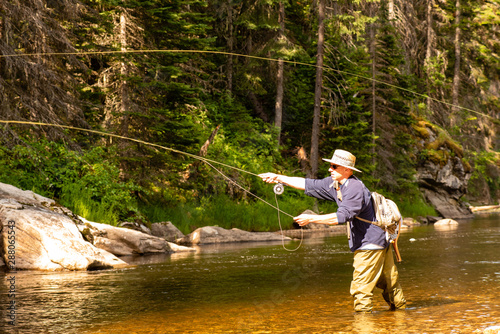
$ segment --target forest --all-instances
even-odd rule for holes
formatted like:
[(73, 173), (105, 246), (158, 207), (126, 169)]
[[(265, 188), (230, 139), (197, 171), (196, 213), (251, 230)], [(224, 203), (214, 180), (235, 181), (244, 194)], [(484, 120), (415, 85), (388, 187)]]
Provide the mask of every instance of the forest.
[[(405, 216), (438, 215), (426, 198), (417, 174), (429, 161), (444, 167), (451, 158), (460, 160), (467, 175), (467, 188), (461, 201), (476, 205), (497, 203), (500, 197), (500, 164), (497, 135), (500, 109), (500, 2), (493, 0), (311, 0), (4, 0), (0, 4), (0, 181), (50, 197), (87, 219), (115, 225), (124, 221), (145, 223), (170, 221), (185, 233), (205, 224), (259, 231), (278, 229), (276, 202), (282, 210), (296, 216), (308, 208), (320, 212), (335, 210), (329, 203), (317, 203), (291, 188), (276, 199), (271, 186), (262, 182), (255, 174), (269, 171), (312, 178), (328, 176), (328, 166), (320, 158), (329, 158), (337, 147), (356, 154), (360, 177), (368, 187), (394, 198)], [(438, 134), (431, 143), (426, 128)], [(282, 223), (290, 228), (291, 218)]]

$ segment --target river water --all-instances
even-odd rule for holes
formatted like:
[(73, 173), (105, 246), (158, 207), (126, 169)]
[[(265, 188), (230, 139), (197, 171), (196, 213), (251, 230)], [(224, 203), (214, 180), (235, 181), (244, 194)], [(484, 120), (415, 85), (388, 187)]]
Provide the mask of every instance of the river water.
[[(123, 258), (136, 264), (134, 268), (88, 272), (65, 272), (55, 273), (33, 272), (2, 273), (0, 301), (1, 313), (0, 333), (245, 333), (481, 333), (485, 328), (500, 324), (500, 216), (477, 216), (474, 220), (461, 222), (455, 229), (439, 229), (434, 226), (418, 226), (402, 232), (399, 241), (403, 262), (398, 265), (402, 287), (408, 302), (408, 310), (391, 312), (377, 289), (374, 299), (374, 312), (370, 314), (354, 314), (349, 290), (352, 273), (352, 255), (348, 250), (346, 237), (342, 235), (306, 239), (297, 251), (291, 252), (284, 249), (280, 243), (246, 244), (200, 247), (196, 253)], [(8, 296), (9, 280), (14, 275), (16, 296)], [(287, 248), (296, 248), (297, 242), (289, 242)], [(9, 324), (9, 316), (14, 314), (15, 324)], [(15, 301), (15, 310), (8, 308)]]

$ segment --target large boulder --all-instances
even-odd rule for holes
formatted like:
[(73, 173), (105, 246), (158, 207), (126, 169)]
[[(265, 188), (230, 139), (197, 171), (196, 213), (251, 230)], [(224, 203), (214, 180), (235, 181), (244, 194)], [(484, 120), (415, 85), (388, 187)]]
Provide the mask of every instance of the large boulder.
[(0, 183), (0, 199), (10, 199), (18, 202), (22, 204), (27, 205), (39, 207), (44, 207), (48, 208), (56, 206), (55, 201), (37, 194), (31, 191), (26, 191), (5, 183)]
[(245, 231), (235, 228), (229, 230), (216, 226), (206, 226), (197, 229), (193, 232), (176, 241), (178, 244), (187, 245), (214, 244), (219, 243), (244, 242), (275, 241), (281, 241), (283, 237), (286, 240), (291, 240), (291, 238), (283, 236), (279, 234), (271, 232), (251, 232)]
[(109, 225), (90, 222), (77, 216), (68, 209), (59, 205), (54, 201), (29, 191), (24, 191), (11, 185), (0, 183), (0, 266), (11, 266), (11, 269), (44, 270), (91, 270), (124, 267), (129, 265), (114, 255), (157, 253), (190, 252), (195, 250), (191, 248), (173, 244), (163, 239), (130, 229), (114, 227)]
[(115, 255), (126, 255), (156, 253), (174, 253), (169, 243), (165, 239), (157, 237), (141, 232), (135, 230), (98, 223), (88, 221), (82, 218), (84, 225), (79, 225), (79, 229), (87, 239), (91, 243), (98, 248), (103, 249)]
[(185, 235), (175, 226), (170, 222), (169, 221), (167, 222), (153, 223), (151, 226), (151, 231), (152, 235), (159, 237), (171, 242), (175, 242), (176, 240), (184, 237)]
[(54, 205), (53, 201), (44, 199), (31, 192), (23, 192), (16, 188), (16, 195), (11, 198), (4, 198), (9, 196), (9, 190), (14, 190), (10, 187), (0, 183), (0, 254), (6, 265), (15, 270), (45, 270), (49, 271), (66, 270), (90, 270), (114, 268), (128, 266), (125, 262), (113, 255), (97, 248), (85, 240), (72, 219), (64, 214), (55, 212), (43, 206), (46, 205)]
[(122, 227), (134, 230), (151, 235), (152, 235), (152, 231), (146, 226), (144, 224), (133, 222), (123, 222), (119, 224), (119, 227)]

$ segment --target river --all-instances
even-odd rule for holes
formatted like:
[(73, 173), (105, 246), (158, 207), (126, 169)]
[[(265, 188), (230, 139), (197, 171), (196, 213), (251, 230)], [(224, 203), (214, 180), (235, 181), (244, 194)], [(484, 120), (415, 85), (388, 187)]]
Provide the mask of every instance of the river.
[[(404, 261), (398, 265), (402, 287), (408, 302), (408, 310), (391, 312), (377, 289), (374, 299), (374, 312), (370, 314), (354, 314), (349, 288), (352, 274), (352, 255), (348, 250), (346, 237), (342, 235), (306, 239), (297, 251), (291, 252), (284, 249), (280, 243), (241, 244), (200, 247), (196, 253), (146, 256), (124, 259), (137, 265), (133, 268), (87, 272), (62, 272), (56, 273), (34, 272), (1, 273), (3, 280), (0, 298), (1, 314), (0, 332), (9, 333), (289, 333), (461, 333), (482, 332), (485, 328), (500, 324), (500, 217), (483, 215), (461, 223), (454, 229), (439, 229), (432, 225), (415, 227), (402, 232), (398, 243)], [(15, 291), (9, 295), (9, 283), (14, 283)], [(295, 248), (298, 242), (288, 242), (288, 248)], [(15, 324), (10, 323), (9, 315), (15, 319)]]

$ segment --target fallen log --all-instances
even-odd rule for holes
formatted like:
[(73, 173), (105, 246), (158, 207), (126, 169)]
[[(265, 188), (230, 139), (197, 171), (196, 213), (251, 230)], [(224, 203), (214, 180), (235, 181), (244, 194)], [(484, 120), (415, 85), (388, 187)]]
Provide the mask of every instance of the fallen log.
[(487, 206), (479, 206), (475, 207), (471, 206), (470, 209), (472, 212), (487, 211), (500, 209), (500, 205), (489, 205)]

